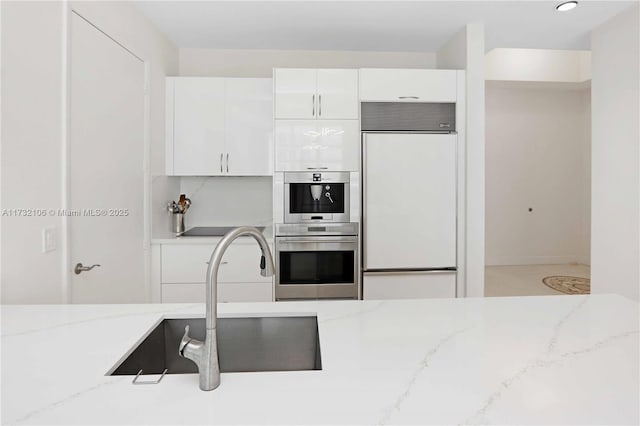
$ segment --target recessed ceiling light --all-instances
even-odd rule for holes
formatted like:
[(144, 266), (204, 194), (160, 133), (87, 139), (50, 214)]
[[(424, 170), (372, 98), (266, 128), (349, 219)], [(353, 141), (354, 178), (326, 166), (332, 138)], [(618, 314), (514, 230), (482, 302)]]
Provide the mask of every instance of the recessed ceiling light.
[(557, 5), (555, 10), (562, 12), (568, 11), (573, 9), (578, 5), (578, 1), (568, 1)]

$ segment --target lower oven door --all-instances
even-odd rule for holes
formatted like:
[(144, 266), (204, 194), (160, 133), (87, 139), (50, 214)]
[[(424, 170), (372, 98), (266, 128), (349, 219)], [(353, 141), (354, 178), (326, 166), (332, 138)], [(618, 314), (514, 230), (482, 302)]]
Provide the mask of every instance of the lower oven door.
[(358, 299), (358, 290), (359, 274), (357, 269), (358, 263), (358, 245), (357, 236), (303, 236), (301, 237), (276, 237), (276, 272), (275, 295), (276, 300), (310, 299)]

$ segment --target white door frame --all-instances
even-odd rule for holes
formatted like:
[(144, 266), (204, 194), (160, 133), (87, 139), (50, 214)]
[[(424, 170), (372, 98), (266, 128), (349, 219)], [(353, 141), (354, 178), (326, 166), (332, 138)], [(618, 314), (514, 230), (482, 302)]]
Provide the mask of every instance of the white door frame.
[[(71, 74), (70, 70), (71, 58), (71, 33), (70, 29), (72, 14), (80, 17), (112, 40), (117, 44), (142, 61), (144, 66), (144, 97), (143, 150), (143, 212), (144, 228), (143, 232), (144, 280), (144, 289), (147, 301), (151, 302), (151, 247), (150, 243), (151, 233), (151, 201), (150, 146), (150, 61), (137, 54), (78, 12), (65, 0), (62, 12), (62, 52), (63, 58), (62, 63), (61, 100), (63, 113), (61, 131), (62, 157), (61, 202), (63, 211), (68, 211), (70, 207), (70, 168), (69, 153), (70, 139), (69, 133), (70, 125)], [(69, 304), (72, 300), (71, 273), (72, 269), (71, 260), (70, 233), (69, 218), (63, 215), (61, 223), (61, 245), (62, 254), (61, 277), (63, 298), (62, 303)]]

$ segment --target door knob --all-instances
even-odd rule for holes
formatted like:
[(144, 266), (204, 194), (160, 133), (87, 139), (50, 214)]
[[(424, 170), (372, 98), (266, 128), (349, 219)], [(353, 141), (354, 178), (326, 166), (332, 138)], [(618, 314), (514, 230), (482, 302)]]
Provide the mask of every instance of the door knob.
[(83, 266), (83, 264), (81, 263), (77, 263), (75, 266), (74, 270), (75, 274), (79, 274), (82, 272), (90, 271), (91, 270), (96, 267), (100, 267), (102, 265), (98, 264), (95, 264), (91, 266)]

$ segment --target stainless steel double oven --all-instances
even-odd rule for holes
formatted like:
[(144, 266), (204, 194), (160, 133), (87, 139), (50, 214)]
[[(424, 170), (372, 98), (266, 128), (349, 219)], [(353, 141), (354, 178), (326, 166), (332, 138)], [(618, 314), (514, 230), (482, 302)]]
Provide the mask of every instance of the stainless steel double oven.
[(276, 224), (275, 231), (276, 270), (275, 281), (275, 300), (326, 299), (357, 299), (359, 284), (359, 244), (358, 239), (359, 223), (350, 223), (350, 172), (317, 172), (284, 173), (284, 223)]

